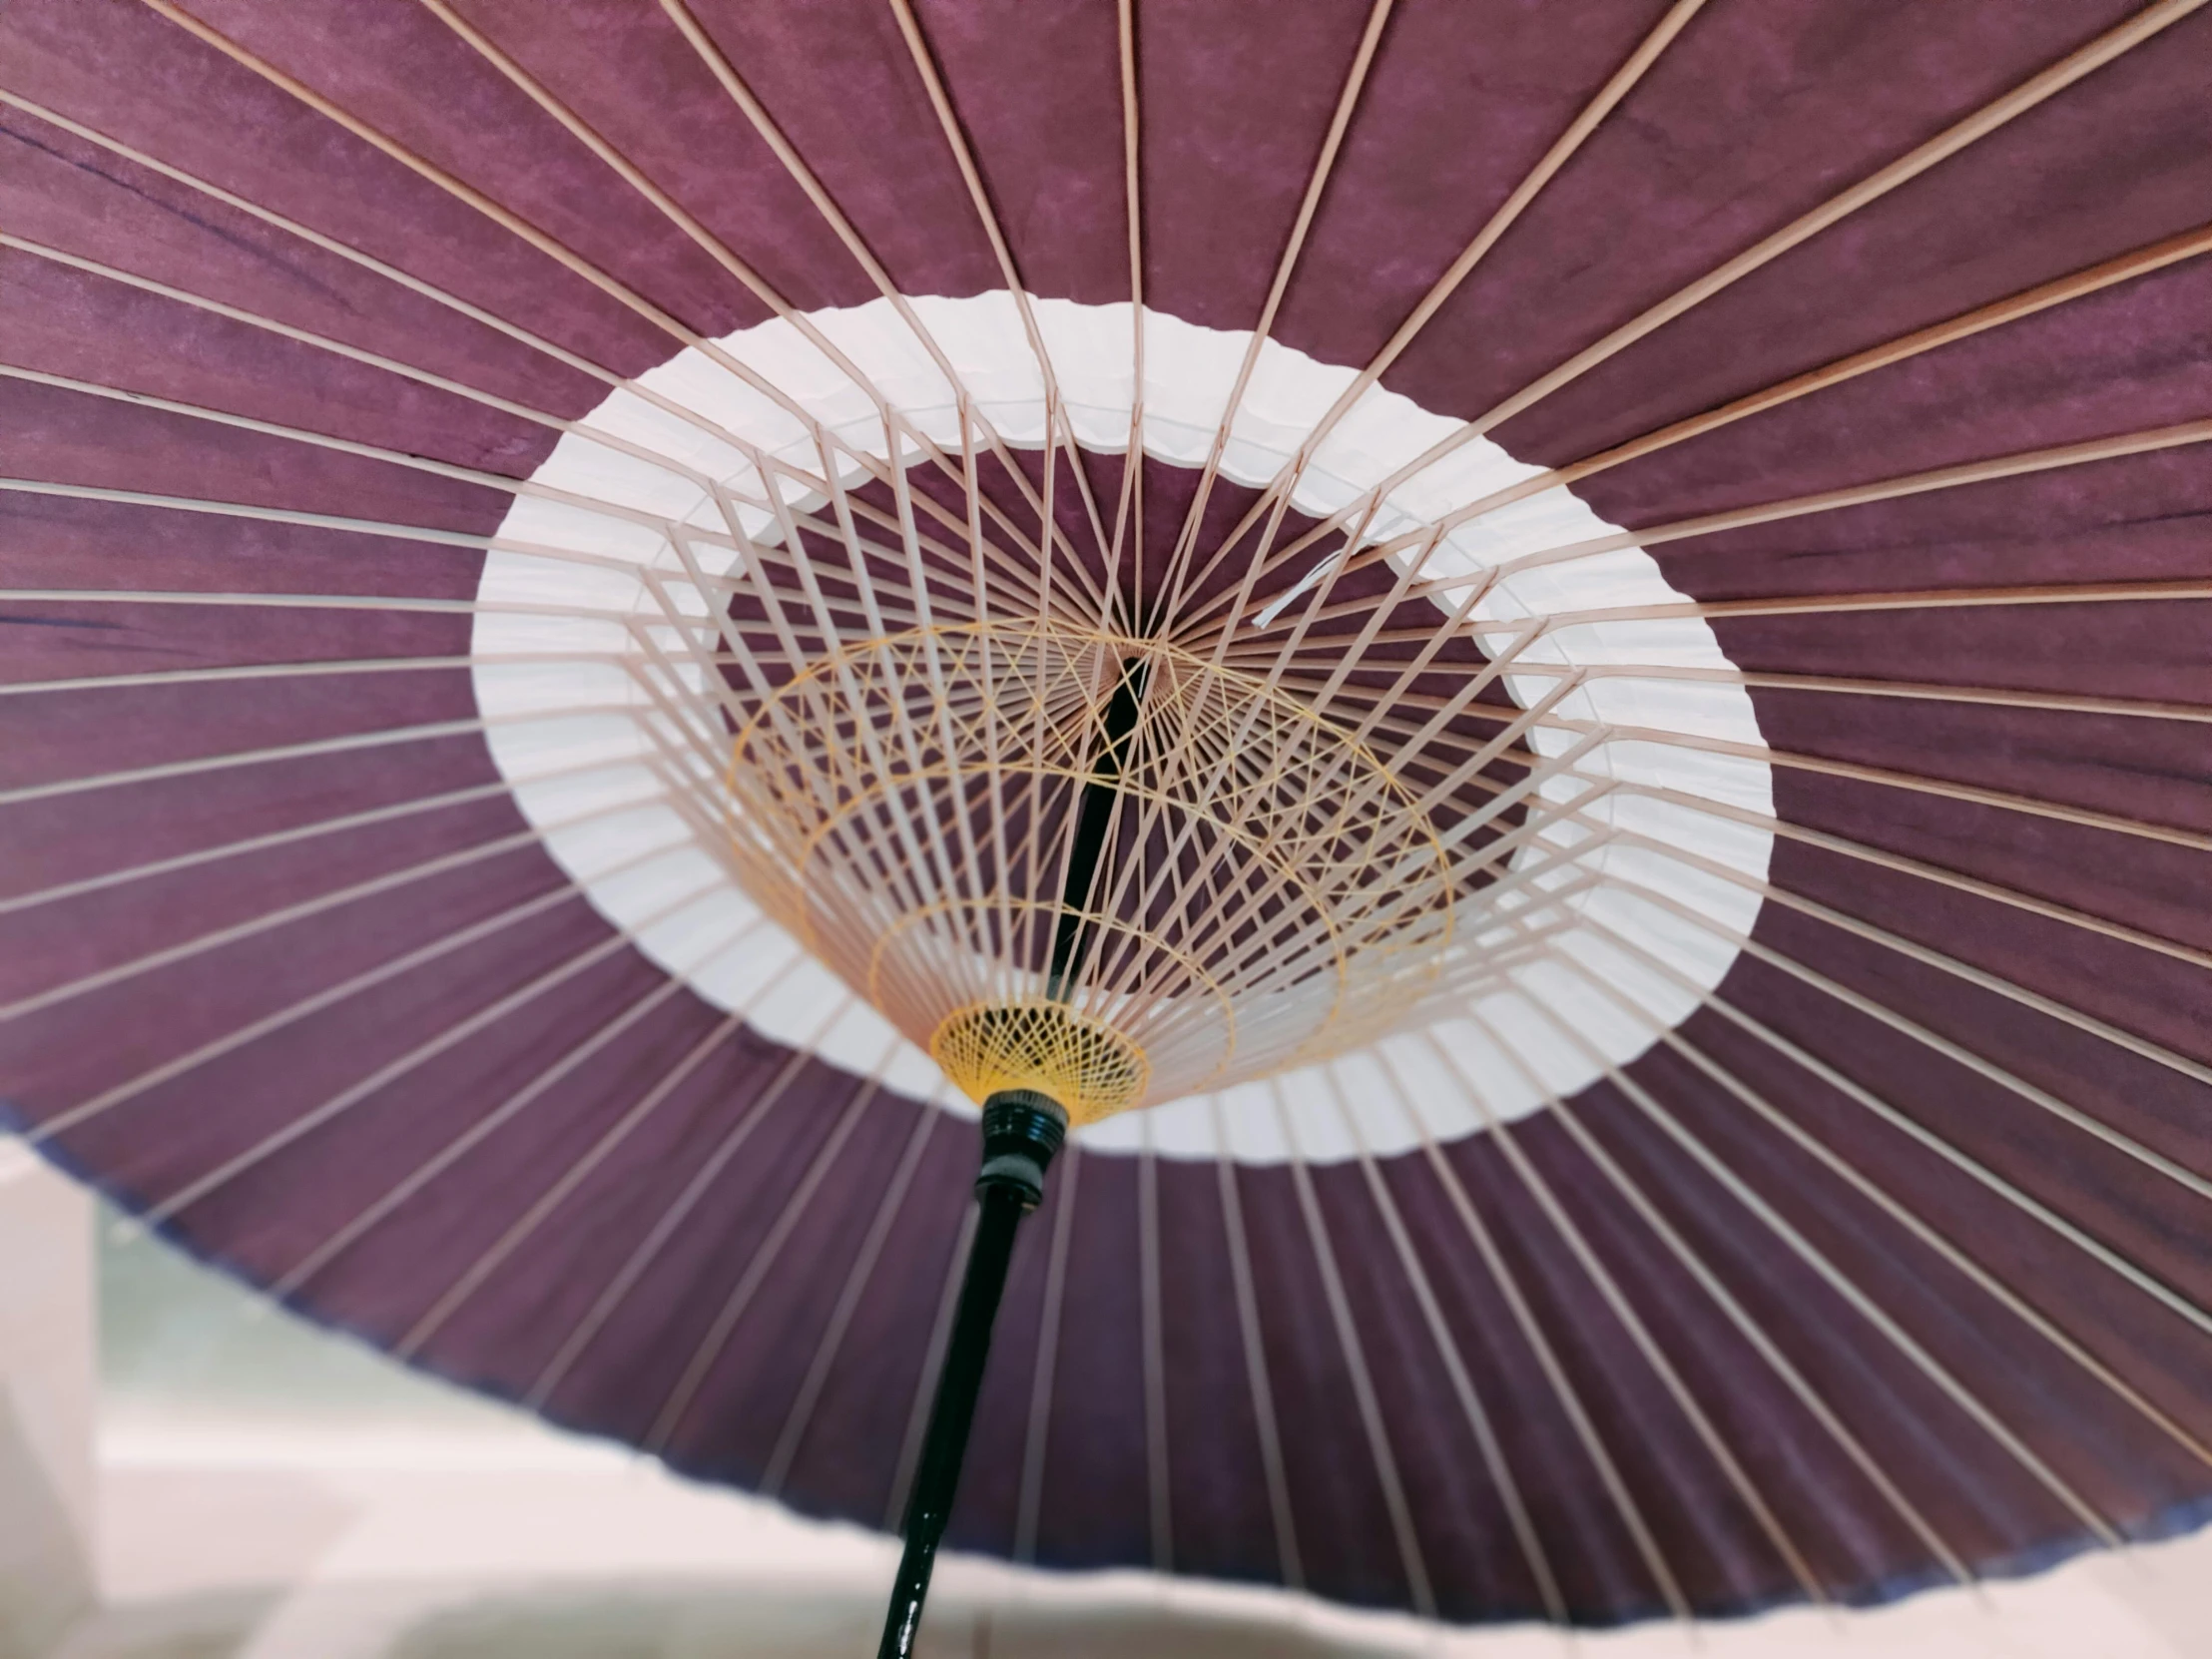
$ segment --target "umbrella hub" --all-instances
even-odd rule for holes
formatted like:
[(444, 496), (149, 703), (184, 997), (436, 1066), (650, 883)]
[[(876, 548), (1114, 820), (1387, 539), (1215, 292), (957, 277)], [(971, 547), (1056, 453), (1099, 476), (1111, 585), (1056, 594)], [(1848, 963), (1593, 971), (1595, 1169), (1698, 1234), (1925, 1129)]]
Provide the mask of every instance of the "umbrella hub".
[(981, 1102), (1007, 1091), (1034, 1091), (1059, 1104), (1074, 1125), (1094, 1122), (1134, 1105), (1144, 1094), (1150, 1067), (1143, 1047), (1103, 1022), (1053, 1000), (979, 1004), (953, 1011), (929, 1039), (929, 1052), (949, 1081), (971, 1099)]
[(1457, 830), (1439, 830), (1422, 797), (1348, 726), (1214, 655), (1052, 616), (948, 624), (838, 643), (774, 686), (744, 692), (721, 805), (724, 855), (747, 890), (980, 1103), (1004, 1089), (1033, 1089), (1060, 1103), (1077, 1124), (1326, 1058), (1428, 1015), (1452, 948)]

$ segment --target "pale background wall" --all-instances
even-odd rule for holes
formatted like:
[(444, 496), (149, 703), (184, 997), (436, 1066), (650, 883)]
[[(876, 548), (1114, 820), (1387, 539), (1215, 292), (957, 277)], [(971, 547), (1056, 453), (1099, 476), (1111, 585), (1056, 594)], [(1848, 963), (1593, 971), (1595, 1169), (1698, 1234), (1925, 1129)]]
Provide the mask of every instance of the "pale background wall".
[[(769, 1505), (679, 1482), (622, 1450), (554, 1433), (514, 1413), (407, 1374), (362, 1348), (300, 1327), (154, 1243), (98, 1240), (91, 1202), (15, 1149), (0, 1151), (0, 1659), (702, 1659), (723, 1654), (798, 1659), (869, 1653), (895, 1554), (888, 1540), (794, 1519)], [(1398, 1620), (1352, 1616), (1284, 1595), (1168, 1583), (1140, 1574), (1056, 1577), (951, 1557), (941, 1566), (923, 1651), (932, 1656), (1260, 1659), (2212, 1659), (2212, 1535), (2070, 1565), (2037, 1580), (1923, 1596), (1896, 1608), (1837, 1617), (1801, 1610), (1697, 1632), (1662, 1629), (1566, 1638), (1541, 1630), (1441, 1635)]]
[(96, 1496), (93, 1453), (95, 1404), (94, 1274), (90, 1200), (0, 1137), (0, 1659), (36, 1653), (91, 1605)]

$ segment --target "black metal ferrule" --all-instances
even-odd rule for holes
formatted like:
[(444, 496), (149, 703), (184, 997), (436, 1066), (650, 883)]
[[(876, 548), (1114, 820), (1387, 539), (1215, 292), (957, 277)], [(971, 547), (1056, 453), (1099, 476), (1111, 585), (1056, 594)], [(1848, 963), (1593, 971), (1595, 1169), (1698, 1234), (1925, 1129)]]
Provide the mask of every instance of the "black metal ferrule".
[(996, 1092), (985, 1101), (982, 1116), (982, 1161), (975, 1185), (979, 1198), (989, 1186), (1007, 1186), (1019, 1193), (1025, 1210), (1033, 1210), (1041, 1200), (1046, 1170), (1065, 1139), (1067, 1120), (1065, 1111), (1048, 1096), (1036, 1090), (1018, 1089)]

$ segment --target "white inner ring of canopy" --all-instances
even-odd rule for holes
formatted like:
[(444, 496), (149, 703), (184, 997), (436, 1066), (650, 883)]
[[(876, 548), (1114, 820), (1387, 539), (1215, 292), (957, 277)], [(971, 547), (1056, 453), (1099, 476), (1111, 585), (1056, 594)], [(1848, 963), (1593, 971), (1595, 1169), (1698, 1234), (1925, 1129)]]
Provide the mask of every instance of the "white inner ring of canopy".
[[(495, 549), (486, 559), (478, 599), (534, 612), (478, 611), (473, 629), (475, 694), (485, 717), (539, 717), (489, 728), (489, 748), (527, 821), (541, 829), (629, 798), (633, 812), (545, 834), (550, 854), (654, 962), (770, 1038), (963, 1113), (930, 1060), (857, 1000), (824, 1028), (846, 988), (786, 932), (763, 921), (725, 947), (759, 912), (733, 880), (650, 927), (647, 918), (724, 865), (694, 840), (650, 864), (603, 876), (638, 847), (690, 828), (655, 771), (645, 693), (616, 665), (501, 666), (502, 656), (628, 651), (628, 632), (604, 613), (659, 614), (641, 572), (682, 580), (680, 559), (662, 534), (635, 521), (535, 496), (517, 497), (499, 537), (634, 564), (641, 574)], [(1623, 951), (1596, 923), (1634, 940), (1701, 990), (1717, 986), (1758, 915), (1771, 831), (1617, 789), (1594, 799), (1583, 816), (1740, 872), (1751, 884), (1723, 879), (1649, 848), (1609, 840), (1555, 879), (1599, 872), (1544, 955), (1476, 1003), (1483, 1021), (1509, 1034), (1520, 1064), (1507, 1059), (1473, 1020), (1448, 1019), (1428, 1031), (1473, 1080), (1455, 1074), (1420, 1033), (1390, 1037), (1333, 1062), (1334, 1088), (1318, 1066), (1113, 1119), (1082, 1132), (1086, 1148), (1204, 1158), (1224, 1149), (1238, 1161), (1336, 1160), (1457, 1138), (1591, 1084), (1603, 1067), (1557, 1028), (1567, 1025), (1609, 1065), (1630, 1061), (1693, 1011), (1701, 998)], [(1157, 459), (1202, 466), (1252, 337), (1146, 310), (1143, 448)], [(908, 301), (985, 415), (1009, 445), (1043, 446), (1044, 382), (1011, 294)], [(1133, 404), (1132, 306), (1032, 299), (1068, 419), (1085, 448), (1119, 452), (1128, 445)], [(1252, 486), (1271, 481), (1357, 375), (1268, 340), (1235, 415), (1221, 469)], [(1293, 496), (1300, 512), (1324, 517), (1459, 429), (1398, 394), (1371, 386), (1317, 449)], [(1557, 716), (1764, 746), (1747, 691), (1725, 680), (1588, 679), (1556, 706)], [(887, 300), (810, 317), (917, 428), (957, 453), (959, 433), (952, 387)], [(1476, 614), (1484, 622), (1682, 602), (1647, 552), (1635, 548), (1514, 572), (1491, 585)], [(888, 452), (870, 399), (788, 321), (774, 318), (718, 342), (860, 450)], [(535, 471), (534, 482), (722, 532), (720, 510), (691, 480), (573, 433)], [(1608, 738), (1574, 769), (1772, 815), (1771, 771), (1765, 760)], [(800, 421), (694, 348), (636, 381), (766, 450), (818, 471), (822, 462)], [(1423, 572), (1453, 577), (1523, 554), (1616, 533), (1567, 488), (1553, 487), (1457, 527)], [(1554, 625), (1522, 655), (1530, 663), (1732, 669), (1702, 618)], [(1473, 440), (1390, 491), (1370, 534), (1385, 540), (1535, 474), (1485, 438)], [(583, 423), (760, 498), (760, 477), (733, 447), (627, 389), (616, 389)], [(1520, 868), (1590, 833), (1564, 824), (1514, 854)], [(1557, 687), (1552, 675), (1505, 675), (1505, 688), (1523, 707)], [(1622, 880), (1664, 894), (1710, 919), (1702, 928), (1629, 891)], [(1543, 756), (1565, 751), (1576, 734), (1535, 728), (1528, 741)], [(1633, 1018), (1587, 982), (1613, 984), (1649, 1017)], [(1588, 787), (1556, 776), (1540, 794), (1563, 803)], [(767, 512), (748, 513), (747, 532), (775, 536)], [(561, 606), (592, 607), (602, 617), (545, 615)], [(596, 760), (607, 766), (579, 783), (571, 769)]]

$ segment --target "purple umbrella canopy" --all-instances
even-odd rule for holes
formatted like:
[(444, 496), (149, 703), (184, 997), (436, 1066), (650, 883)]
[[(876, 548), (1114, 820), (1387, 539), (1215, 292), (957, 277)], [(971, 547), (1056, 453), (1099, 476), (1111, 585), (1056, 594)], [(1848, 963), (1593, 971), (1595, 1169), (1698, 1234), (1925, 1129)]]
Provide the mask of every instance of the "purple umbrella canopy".
[[(1186, 0), (7, 0), (0, 35), (0, 1101), (22, 1134), (198, 1255), (413, 1364), (811, 1514), (897, 1525), (971, 1228), (976, 1108), (1013, 1014), (1049, 1008), (1089, 1095), (1012, 1271), (949, 1544), (1027, 1561), (1251, 1580), (1453, 1622), (1725, 1616), (1799, 1598), (1865, 1603), (2196, 1525), (2212, 1503), (2212, 19), (2198, 1), (1330, 0), (1267, 8)], [(1047, 955), (1097, 735), (1116, 696), (1138, 708), (1069, 990)]]

